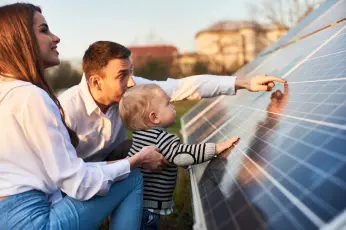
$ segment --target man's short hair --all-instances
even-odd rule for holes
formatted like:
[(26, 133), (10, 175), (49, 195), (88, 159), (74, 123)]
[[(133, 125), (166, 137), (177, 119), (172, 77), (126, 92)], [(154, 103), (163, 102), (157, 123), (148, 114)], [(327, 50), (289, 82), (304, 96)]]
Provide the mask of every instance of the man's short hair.
[(129, 88), (123, 95), (119, 103), (119, 110), (120, 116), (124, 125), (130, 130), (135, 131), (142, 130), (150, 128), (148, 125), (149, 119), (149, 114), (155, 104), (157, 98), (165, 98), (166, 94), (161, 87), (155, 84), (144, 84)]
[(131, 57), (131, 51), (123, 45), (114, 42), (108, 41), (97, 41), (89, 46), (89, 47), (84, 53), (82, 65), (83, 71), (88, 80), (92, 75), (97, 74), (103, 76), (102, 70), (107, 66), (110, 60), (117, 59), (125, 59)]

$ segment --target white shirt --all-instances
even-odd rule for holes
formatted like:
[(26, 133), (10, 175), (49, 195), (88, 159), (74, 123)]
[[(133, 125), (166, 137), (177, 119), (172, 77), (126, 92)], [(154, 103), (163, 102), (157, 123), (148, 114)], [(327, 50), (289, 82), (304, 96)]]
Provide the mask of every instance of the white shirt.
[[(67, 124), (76, 132), (80, 140), (77, 150), (79, 156), (87, 161), (103, 161), (112, 150), (126, 138), (126, 130), (119, 116), (117, 104), (112, 105), (104, 115), (93, 99), (90, 93), (85, 77), (83, 76), (80, 84), (69, 89), (60, 95), (59, 100), (65, 112)], [(135, 84), (144, 84), (153, 83), (157, 84), (171, 97), (171, 101), (175, 101), (187, 99), (197, 99), (216, 96), (222, 94), (227, 95), (231, 95), (235, 94), (235, 81), (236, 77), (207, 75), (197, 75), (186, 78), (178, 79), (169, 79), (166, 81), (152, 81), (138, 77), (134, 77)]]
[(60, 189), (73, 198), (80, 200), (87, 200), (96, 195), (103, 195), (107, 193), (112, 183), (118, 180), (126, 178), (130, 172), (130, 165), (128, 160), (122, 160), (108, 165), (104, 162), (86, 164), (82, 159), (77, 157), (75, 149), (71, 144), (68, 133), (62, 122), (58, 108), (45, 91), (30, 83), (18, 80), (8, 81), (2, 81), (0, 77), (0, 192), (0, 196), (5, 196), (17, 194), (34, 189), (42, 191), (46, 193), (52, 203), (59, 201), (61, 197)]

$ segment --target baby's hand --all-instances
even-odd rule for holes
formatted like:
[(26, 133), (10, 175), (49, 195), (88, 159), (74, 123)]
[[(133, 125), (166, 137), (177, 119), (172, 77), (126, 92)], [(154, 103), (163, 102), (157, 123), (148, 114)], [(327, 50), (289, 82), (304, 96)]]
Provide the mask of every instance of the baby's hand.
[(234, 147), (235, 144), (237, 144), (240, 138), (237, 136), (235, 137), (234, 137), (226, 141), (216, 144), (216, 154), (218, 155), (222, 153), (226, 150), (232, 147)]

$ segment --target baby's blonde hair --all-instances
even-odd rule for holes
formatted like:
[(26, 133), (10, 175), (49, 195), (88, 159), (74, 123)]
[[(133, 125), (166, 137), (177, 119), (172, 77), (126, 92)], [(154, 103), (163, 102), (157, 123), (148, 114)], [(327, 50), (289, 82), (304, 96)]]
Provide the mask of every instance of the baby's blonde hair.
[(129, 88), (123, 95), (119, 103), (119, 111), (122, 121), (127, 128), (133, 131), (141, 130), (151, 128), (148, 126), (149, 118), (149, 114), (152, 110), (155, 100), (159, 97), (164, 98), (166, 94), (161, 87), (155, 84), (144, 84)]

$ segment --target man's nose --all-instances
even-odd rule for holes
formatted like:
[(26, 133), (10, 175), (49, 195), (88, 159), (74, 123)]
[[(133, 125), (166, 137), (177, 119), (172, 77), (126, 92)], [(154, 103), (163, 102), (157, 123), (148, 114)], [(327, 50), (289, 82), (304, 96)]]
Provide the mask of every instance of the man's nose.
[(136, 84), (133, 79), (133, 77), (131, 74), (128, 80), (127, 87), (129, 88), (135, 86)]

